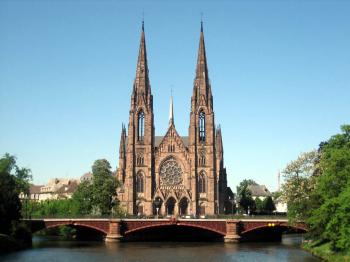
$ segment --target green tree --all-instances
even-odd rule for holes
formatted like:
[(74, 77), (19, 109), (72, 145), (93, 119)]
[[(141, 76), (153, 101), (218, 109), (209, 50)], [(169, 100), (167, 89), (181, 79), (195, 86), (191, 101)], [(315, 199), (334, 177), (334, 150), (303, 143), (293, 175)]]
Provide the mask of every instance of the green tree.
[(237, 187), (237, 194), (240, 207), (245, 213), (248, 213), (248, 209), (251, 213), (252, 212), (255, 210), (255, 202), (252, 197), (251, 191), (248, 188), (249, 185), (257, 185), (257, 184), (254, 180), (248, 179), (244, 179), (244, 180), (240, 182), (240, 183)]
[(20, 216), (21, 205), (16, 188), (16, 183), (15, 179), (12, 175), (5, 171), (0, 171), (0, 233), (7, 234), (11, 234), (11, 226), (12, 222), (20, 219), (21, 215)]
[(264, 212), (264, 209), (263, 202), (258, 196), (255, 200), (256, 211), (259, 213)]
[(32, 177), (30, 169), (18, 167), (16, 163), (16, 157), (6, 153), (0, 160), (0, 170), (3, 172), (7, 172), (7, 173), (12, 175), (15, 180), (15, 184), (16, 184), (15, 189), (19, 195), (21, 193), (28, 194), (29, 192), (29, 188), (30, 184), (29, 184), (32, 179)]
[(275, 209), (276, 211), (276, 208), (271, 196), (267, 196), (263, 201), (262, 206), (263, 206), (263, 210), (269, 214), (271, 214)]
[(112, 174), (110, 163), (106, 159), (101, 159), (95, 161), (92, 167), (93, 180), (92, 185), (92, 204), (96, 211), (102, 215), (107, 215), (111, 214), (112, 209), (116, 202), (114, 201), (116, 198), (116, 191), (118, 184), (116, 178)]
[(350, 252), (350, 164), (350, 125), (341, 126), (342, 133), (333, 136), (327, 141), (321, 143), (318, 151), (300, 157), (286, 168), (286, 182), (283, 186), (283, 197), (287, 198), (288, 208), (288, 216), (292, 219), (305, 219), (309, 226), (309, 236), (321, 243), (329, 242), (333, 250), (339, 251)]
[(15, 223), (21, 218), (21, 203), (19, 197), (20, 192), (28, 193), (29, 187), (29, 182), (31, 178), (30, 171), (29, 169), (19, 168), (16, 163), (16, 158), (7, 153), (0, 159), (0, 232), (6, 234), (15, 233), (16, 228), (12, 227), (19, 223)]
[(350, 207), (350, 125), (341, 126), (342, 133), (333, 136), (326, 142), (321, 144), (320, 148), (321, 156), (319, 165), (322, 175), (317, 178), (315, 190), (311, 193), (310, 200), (312, 205), (310, 215), (307, 221), (310, 226), (310, 235), (314, 238), (323, 241), (329, 241), (335, 250), (350, 250), (349, 233), (350, 235), (350, 217), (349, 213)]
[(310, 193), (314, 190), (316, 183), (316, 179), (319, 174), (319, 161), (320, 155), (318, 151), (312, 151), (310, 152), (302, 153), (297, 159), (289, 163), (286, 167), (283, 172), (284, 174), (285, 182), (282, 186), (282, 196), (287, 203), (288, 207), (288, 217), (292, 222), (298, 220), (304, 220), (308, 217), (310, 210)]
[(240, 183), (237, 187), (237, 193), (238, 195), (242, 192), (240, 191), (246, 190), (246, 188), (250, 185), (258, 185), (254, 180), (250, 179), (244, 179), (244, 180), (240, 182)]
[(92, 184), (88, 181), (82, 181), (84, 182), (80, 183), (77, 189), (74, 193), (72, 197), (74, 204), (73, 211), (74, 209), (74, 214), (81, 215), (87, 215), (91, 214), (92, 210), (93, 200), (93, 191)]

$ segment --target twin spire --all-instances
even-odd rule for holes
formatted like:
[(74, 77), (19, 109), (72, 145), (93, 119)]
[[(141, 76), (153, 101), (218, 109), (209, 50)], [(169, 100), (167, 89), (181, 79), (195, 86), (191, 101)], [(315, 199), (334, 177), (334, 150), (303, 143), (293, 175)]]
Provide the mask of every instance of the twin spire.
[(140, 43), (138, 58), (136, 71), (136, 75), (134, 83), (134, 92), (136, 92), (139, 94), (144, 94), (147, 96), (151, 93), (149, 80), (148, 73), (148, 65), (147, 60), (146, 45), (144, 29), (144, 21), (142, 21), (142, 29)]
[[(212, 100), (211, 94), (211, 90), (209, 81), (206, 55), (204, 39), (203, 27), (203, 23), (201, 20), (200, 36), (196, 72), (193, 97), (192, 98), (196, 100), (196, 104), (198, 104), (200, 97), (204, 97), (204, 98), (207, 103)], [(144, 29), (144, 21), (142, 21), (142, 27), (140, 43), (137, 65), (135, 81), (134, 82), (134, 93), (147, 96), (151, 94), (151, 90), (148, 73), (148, 68), (146, 48), (145, 34)], [(174, 124), (173, 97), (171, 93), (169, 113), (169, 126)]]

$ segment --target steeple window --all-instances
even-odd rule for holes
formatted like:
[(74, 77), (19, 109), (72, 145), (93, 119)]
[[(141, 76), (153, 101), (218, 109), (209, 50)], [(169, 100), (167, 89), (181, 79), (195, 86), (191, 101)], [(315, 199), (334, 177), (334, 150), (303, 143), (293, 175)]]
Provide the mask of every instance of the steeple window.
[(145, 117), (144, 112), (141, 110), (138, 114), (138, 141), (143, 141), (144, 139), (144, 129), (145, 125), (144, 127)]
[(199, 174), (198, 181), (198, 192), (201, 193), (205, 193), (206, 191), (206, 180), (204, 172), (202, 172)]
[(205, 114), (202, 110), (199, 114), (199, 141), (204, 142), (205, 142), (206, 136), (205, 119)]
[(138, 173), (136, 177), (136, 192), (139, 193), (143, 193), (144, 191), (144, 178), (142, 173)]

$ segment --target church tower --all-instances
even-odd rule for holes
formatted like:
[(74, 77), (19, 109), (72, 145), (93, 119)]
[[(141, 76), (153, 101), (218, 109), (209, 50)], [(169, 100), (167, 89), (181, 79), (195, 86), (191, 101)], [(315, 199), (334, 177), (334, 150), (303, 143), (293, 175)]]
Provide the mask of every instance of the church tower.
[(223, 148), (221, 128), (215, 127), (212, 90), (209, 79), (203, 29), (203, 23), (201, 23), (200, 37), (195, 77), (191, 102), (190, 123), (188, 136), (180, 136), (175, 127), (173, 103), (173, 99), (171, 95), (169, 113), (169, 122), (167, 132), (162, 136), (155, 136), (153, 108), (153, 98), (149, 79), (144, 26), (142, 22), (141, 37), (135, 78), (132, 91), (128, 127), (122, 127), (119, 150), (119, 166), (117, 170), (117, 178), (121, 183), (121, 187), (117, 189), (117, 195), (122, 207), (126, 213), (150, 216), (165, 216), (212, 215), (224, 212), (224, 205), (227, 200), (227, 189), (226, 171), (223, 160)]
[[(124, 185), (124, 197), (127, 203), (126, 204), (127, 213), (131, 214), (146, 213), (152, 212), (152, 199), (153, 183), (154, 163), (154, 126), (153, 103), (153, 98), (149, 79), (146, 49), (146, 45), (144, 27), (144, 23), (142, 23), (142, 27), (140, 44), (136, 71), (136, 75), (131, 96), (131, 105), (129, 113), (129, 118), (128, 133), (126, 151), (126, 173)], [(148, 199), (142, 206), (138, 206), (138, 199)]]
[(204, 214), (209, 213), (211, 214), (218, 213), (218, 182), (215, 152), (215, 129), (213, 105), (213, 98), (209, 79), (206, 55), (203, 28), (203, 24), (201, 21), (201, 28), (197, 62), (196, 69), (196, 73), (191, 101), (190, 123), (189, 130), (189, 150), (191, 157), (191, 166), (192, 192), (196, 192), (196, 214)]

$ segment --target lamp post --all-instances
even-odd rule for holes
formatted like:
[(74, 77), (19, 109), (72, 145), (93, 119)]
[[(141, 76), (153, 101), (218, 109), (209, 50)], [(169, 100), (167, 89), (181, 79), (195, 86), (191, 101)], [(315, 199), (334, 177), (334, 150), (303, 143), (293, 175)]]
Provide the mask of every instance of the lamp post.
[(158, 196), (154, 201), (154, 202), (156, 209), (156, 217), (158, 220), (159, 214), (159, 208), (161, 207), (159, 207), (161, 203), (160, 199), (159, 198)]
[(237, 196), (235, 200), (236, 210), (236, 215), (239, 215), (239, 204), (240, 198)]
[(111, 202), (111, 213), (112, 219), (114, 216), (114, 206), (116, 202), (114, 197), (112, 197)]
[(231, 211), (233, 217), (234, 213), (233, 214), (234, 210), (234, 201), (235, 201), (233, 197), (229, 196), (229, 203), (230, 201), (232, 208), (231, 206), (232, 210)]

